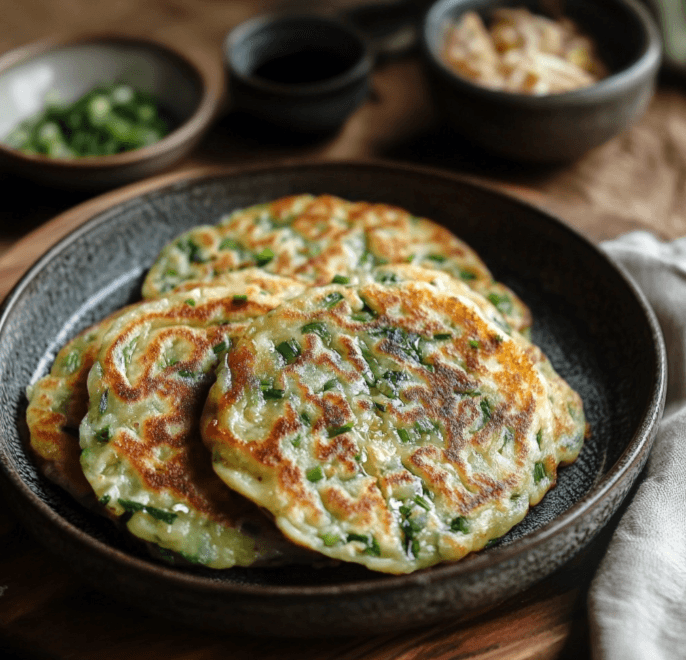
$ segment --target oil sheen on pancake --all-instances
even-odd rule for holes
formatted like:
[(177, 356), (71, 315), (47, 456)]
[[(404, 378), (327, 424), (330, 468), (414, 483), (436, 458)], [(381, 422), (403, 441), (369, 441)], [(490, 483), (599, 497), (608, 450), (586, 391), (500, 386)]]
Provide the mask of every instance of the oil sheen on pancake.
[(427, 219), (417, 217), (400, 208), (386, 204), (348, 201), (329, 195), (314, 196), (302, 194), (239, 210), (226, 217), (217, 226), (203, 225), (186, 232), (165, 247), (150, 270), (143, 286), (143, 297), (157, 297), (186, 282), (196, 284), (209, 281), (227, 272), (257, 266), (271, 272), (298, 278), (310, 284), (323, 285), (357, 270), (367, 270), (384, 263), (411, 263), (446, 271), (486, 297), (502, 312), (514, 329), (523, 330), (531, 325), (531, 315), (524, 303), (507, 287), (495, 281), (485, 264), (471, 248), (445, 228)]
[(517, 332), (508, 334), (483, 311), (459, 281), (448, 290), (425, 281), (391, 281), (387, 280), (358, 285), (333, 285), (312, 289), (255, 321), (230, 351), (223, 355), (202, 416), (201, 433), (212, 454), (215, 471), (229, 486), (270, 511), (287, 538), (332, 558), (362, 564), (373, 570), (398, 574), (461, 558), (507, 532), (555, 484), (558, 464), (574, 461), (582, 446), (586, 427), (580, 398), (555, 372), (543, 353)]
[(218, 361), (252, 320), (279, 305), (284, 298), (267, 294), (254, 284), (225, 288), (195, 289), (143, 304), (117, 318), (102, 339), (100, 350), (88, 377), (89, 410), (80, 427), (82, 469), (103, 508), (126, 524), (130, 533), (156, 546), (160, 554), (176, 553), (188, 561), (215, 568), (296, 561), (304, 552), (287, 542), (268, 519), (250, 502), (230, 490), (213, 472), (209, 453), (203, 445), (198, 430), (200, 415)]

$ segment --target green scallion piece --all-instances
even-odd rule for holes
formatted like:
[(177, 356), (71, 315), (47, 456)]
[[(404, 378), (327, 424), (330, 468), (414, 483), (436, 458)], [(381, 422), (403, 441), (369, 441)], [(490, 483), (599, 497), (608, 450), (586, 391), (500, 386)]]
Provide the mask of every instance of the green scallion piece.
[(381, 412), (386, 412), (386, 406), (383, 404), (379, 403), (375, 401), (376, 402), (373, 402), (376, 409)]
[(541, 462), (537, 462), (534, 467), (534, 481), (537, 485), (546, 475), (545, 465)]
[(335, 427), (328, 429), (328, 437), (332, 438), (342, 434), (346, 433), (352, 429), (354, 425), (354, 422), (349, 422), (341, 426)]
[(270, 248), (266, 247), (254, 256), (258, 266), (263, 266), (270, 262), (275, 256), (273, 252)]
[(232, 300), (234, 303), (238, 303), (247, 302), (248, 298), (247, 294), (235, 294), (237, 295), (233, 295)]
[(301, 347), (295, 339), (291, 339), (281, 343), (275, 347), (285, 360), (287, 364), (292, 364), (301, 353)]
[(168, 524), (172, 524), (178, 516), (178, 514), (171, 512), (166, 511), (155, 507), (150, 506), (146, 506), (144, 511), (154, 518)]
[(233, 250), (237, 250), (241, 249), (240, 244), (235, 240), (231, 238), (226, 238), (221, 241), (219, 246), (219, 250), (227, 250), (231, 249)]
[(490, 302), (502, 313), (506, 315), (511, 314), (513, 310), (513, 304), (511, 298), (507, 295), (501, 295), (494, 293), (490, 293), (487, 297)]
[(95, 437), (99, 442), (106, 443), (112, 438), (112, 434), (110, 426), (107, 426), (100, 429), (95, 433)]
[(270, 400), (278, 400), (283, 399), (285, 394), (285, 390), (271, 387), (261, 388), (262, 393), (265, 399)]
[(309, 416), (306, 412), (301, 412), (299, 416), (302, 423), (306, 426), (310, 427), (311, 425), (311, 420)]
[(189, 370), (183, 369), (178, 371), (179, 375), (185, 378), (195, 378), (196, 374)]
[(331, 292), (324, 297), (323, 302), (326, 307), (331, 308), (343, 299), (343, 295), (338, 292)]
[(439, 341), (448, 340), (452, 338), (452, 335), (449, 333), (437, 333), (433, 335), (433, 339)]
[(458, 516), (451, 521), (450, 526), (451, 531), (456, 532), (469, 533), (469, 524), (467, 519), (463, 516)]
[(351, 542), (356, 541), (364, 543), (365, 545), (369, 543), (369, 539), (366, 535), (362, 535), (354, 533), (349, 533), (346, 538), (346, 542)]
[(330, 340), (330, 335), (328, 329), (325, 323), (315, 321), (302, 326), (301, 331), (303, 334), (307, 334), (312, 333), (317, 335), (323, 340)]
[(413, 499), (414, 502), (421, 507), (428, 511), (431, 509), (431, 505), (427, 499), (420, 495), (416, 495)]
[(332, 533), (324, 533), (321, 537), (323, 542), (326, 547), (330, 547), (336, 545), (343, 540), (337, 535)]
[(443, 263), (448, 259), (443, 255), (433, 253), (431, 254), (426, 255), (426, 258), (433, 261), (437, 263)]
[(401, 429), (397, 429), (396, 431), (400, 439), (403, 443), (406, 443), (411, 442), (412, 438), (408, 429), (402, 428)]
[(106, 506), (109, 502), (111, 498), (110, 495), (107, 494), (103, 496), (97, 501), (103, 506)]
[(80, 365), (80, 353), (76, 350), (69, 353), (64, 360), (64, 368), (69, 374), (73, 374), (77, 370)]
[(323, 479), (324, 475), (321, 466), (316, 466), (306, 471), (306, 477), (309, 481), (314, 483), (319, 481)]
[(459, 274), (460, 278), (465, 281), (468, 281), (476, 279), (476, 275), (473, 273), (469, 271), (465, 270), (461, 270)]
[(540, 448), (541, 448), (542, 442), (543, 432), (540, 428), (536, 435), (536, 440), (539, 447)]
[(217, 355), (224, 351), (228, 348), (228, 343), (227, 341), (223, 341), (219, 343), (212, 347), (213, 353)]
[(378, 557), (381, 556), (381, 549), (379, 544), (377, 540), (372, 536), (370, 542), (368, 546), (365, 550), (365, 554)]
[(484, 425), (491, 419), (492, 415), (492, 410), (491, 405), (488, 399), (482, 399), (480, 402), (480, 406), (483, 416), (483, 421)]
[(185, 300), (185, 304), (190, 305), (188, 306), (194, 307), (196, 303), (195, 302), (194, 300), (189, 298), (190, 299)]
[(337, 274), (332, 278), (332, 283), (339, 284), (347, 284), (351, 281), (349, 277), (344, 275)]
[(478, 349), (480, 347), (480, 343), (478, 340), (470, 339), (469, 342), (470, 347), (474, 349)]
[(335, 388), (338, 384), (338, 380), (336, 379), (331, 379), (325, 383), (323, 387), (323, 391), (329, 391)]

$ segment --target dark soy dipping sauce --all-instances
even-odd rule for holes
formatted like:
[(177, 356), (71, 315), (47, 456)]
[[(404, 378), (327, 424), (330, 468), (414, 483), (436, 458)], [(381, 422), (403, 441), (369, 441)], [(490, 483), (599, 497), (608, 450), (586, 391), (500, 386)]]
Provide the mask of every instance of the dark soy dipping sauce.
[(353, 63), (352, 57), (329, 51), (316, 49), (305, 49), (277, 56), (262, 63), (254, 70), (253, 75), (272, 82), (284, 84), (308, 84), (320, 82), (340, 75), (350, 68)]

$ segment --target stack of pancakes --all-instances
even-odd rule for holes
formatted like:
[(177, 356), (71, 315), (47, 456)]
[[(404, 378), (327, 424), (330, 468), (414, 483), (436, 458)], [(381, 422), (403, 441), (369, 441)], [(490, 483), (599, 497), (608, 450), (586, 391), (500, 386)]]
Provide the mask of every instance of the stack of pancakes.
[(164, 248), (143, 284), (143, 301), (124, 308), (74, 338), (58, 354), (50, 374), (28, 388), (30, 444), (41, 471), (83, 503), (114, 520), (166, 561), (218, 568), (343, 560), (388, 573), (404, 573), (460, 558), (506, 533), (556, 482), (557, 467), (578, 457), (586, 430), (581, 398), (557, 375), (543, 353), (528, 340), (531, 313), (510, 289), (495, 281), (476, 253), (443, 227), (390, 205), (346, 201), (330, 196), (299, 195), (233, 212), (217, 225), (195, 227)]

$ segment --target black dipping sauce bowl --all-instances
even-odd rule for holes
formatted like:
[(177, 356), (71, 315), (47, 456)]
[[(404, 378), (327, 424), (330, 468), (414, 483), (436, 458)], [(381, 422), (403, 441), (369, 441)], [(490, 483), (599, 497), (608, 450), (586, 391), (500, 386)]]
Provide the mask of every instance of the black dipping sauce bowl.
[(223, 45), (228, 70), (229, 100), (232, 110), (250, 115), (274, 127), (302, 136), (323, 136), (336, 132), (351, 114), (368, 97), (373, 60), (365, 39), (346, 23), (333, 17), (304, 14), (279, 14), (254, 17), (239, 25), (230, 32)]

